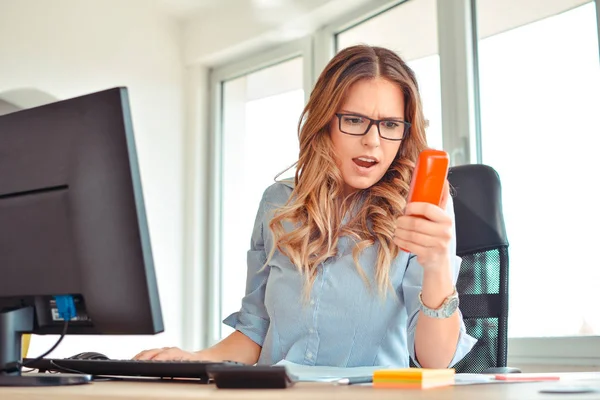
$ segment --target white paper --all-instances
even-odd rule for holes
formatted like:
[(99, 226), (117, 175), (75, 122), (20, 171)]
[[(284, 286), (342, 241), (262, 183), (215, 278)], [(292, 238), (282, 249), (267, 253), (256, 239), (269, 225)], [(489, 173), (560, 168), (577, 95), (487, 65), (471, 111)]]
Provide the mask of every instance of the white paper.
[(312, 382), (335, 382), (343, 378), (359, 377), (364, 376), (372, 376), (375, 370), (387, 369), (381, 366), (359, 367), (352, 367), (348, 368), (323, 366), (309, 366), (297, 364), (286, 360), (283, 360), (274, 365), (280, 365), (285, 366), (289, 374), (293, 375), (297, 381)]
[(498, 383), (502, 383), (503, 381), (496, 380), (494, 374), (487, 374), (465, 373), (456, 373), (455, 376), (455, 385), (470, 385), (477, 384)]

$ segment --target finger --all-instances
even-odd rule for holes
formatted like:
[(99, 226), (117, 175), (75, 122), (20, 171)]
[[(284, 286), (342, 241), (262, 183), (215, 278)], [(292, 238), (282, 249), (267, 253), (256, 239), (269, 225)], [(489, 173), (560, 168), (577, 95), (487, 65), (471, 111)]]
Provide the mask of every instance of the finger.
[(153, 349), (149, 350), (146, 350), (139, 353), (135, 356), (132, 358), (135, 360), (149, 360), (157, 354), (164, 350), (162, 349)]
[(399, 217), (396, 221), (396, 228), (405, 230), (422, 232), (431, 229), (431, 225), (435, 223), (419, 216), (407, 215)]
[(399, 237), (394, 237), (393, 242), (400, 248), (409, 253), (416, 254), (416, 255), (423, 254), (428, 250), (424, 247), (412, 242), (398, 238)]
[(168, 351), (163, 351), (155, 355), (150, 359), (153, 361), (179, 361), (182, 357), (178, 356), (167, 350)]
[(191, 354), (182, 350), (178, 348), (170, 348), (155, 355), (152, 359), (154, 361), (178, 361), (191, 358)]
[(162, 352), (155, 356), (152, 360), (153, 361), (177, 361), (188, 360), (192, 359), (191, 355), (185, 352), (181, 351), (179, 352)]
[(423, 247), (428, 248), (437, 247), (440, 243), (440, 238), (433, 236), (427, 235), (419, 232), (406, 230), (402, 229), (396, 229), (394, 237), (406, 242), (417, 244)]
[(150, 359), (153, 360), (167, 360), (172, 359), (172, 358), (177, 351), (179, 349), (170, 347), (166, 347), (161, 350), (161, 351), (154, 354)]
[(444, 222), (451, 219), (445, 211), (446, 210), (434, 205), (429, 203), (419, 202), (410, 202), (406, 207), (405, 211), (405, 215), (421, 216), (431, 221), (438, 222)]
[(429, 236), (440, 238), (447, 238), (448, 235), (451, 235), (452, 221), (449, 217), (445, 222), (435, 222), (419, 216), (406, 216), (406, 215), (398, 218), (396, 222), (396, 229), (412, 232), (420, 233)]

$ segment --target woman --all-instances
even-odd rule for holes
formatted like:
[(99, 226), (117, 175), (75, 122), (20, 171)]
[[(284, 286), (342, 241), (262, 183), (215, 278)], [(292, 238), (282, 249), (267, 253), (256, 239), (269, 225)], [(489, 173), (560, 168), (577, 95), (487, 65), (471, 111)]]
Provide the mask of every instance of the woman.
[(303, 112), (299, 129), (300, 151), (295, 180), (276, 183), (265, 190), (257, 215), (249, 252), (246, 292), (240, 311), (229, 316), (223, 322), (237, 330), (213, 347), (196, 352), (187, 352), (177, 348), (147, 350), (137, 355), (136, 359), (156, 359), (233, 360), (250, 364), (273, 364), (283, 359), (304, 365), (408, 367), (410, 357), (421, 367), (445, 368), (459, 361), (473, 346), (475, 340), (467, 335), (457, 306), (455, 286), (461, 260), (455, 255), (455, 236), (452, 202), (446, 187), (442, 207), (424, 203), (405, 204), (412, 172), (419, 153), (426, 148), (425, 119), (414, 73), (395, 53), (379, 47), (355, 46), (340, 51), (324, 69)]

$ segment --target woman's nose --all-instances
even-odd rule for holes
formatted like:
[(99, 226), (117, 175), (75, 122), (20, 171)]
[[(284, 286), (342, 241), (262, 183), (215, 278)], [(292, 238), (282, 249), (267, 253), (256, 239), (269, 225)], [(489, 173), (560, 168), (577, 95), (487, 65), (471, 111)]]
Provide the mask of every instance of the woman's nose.
[(363, 137), (362, 140), (364, 146), (375, 147), (379, 147), (380, 143), (380, 138), (378, 128), (379, 127), (375, 124), (374, 123)]

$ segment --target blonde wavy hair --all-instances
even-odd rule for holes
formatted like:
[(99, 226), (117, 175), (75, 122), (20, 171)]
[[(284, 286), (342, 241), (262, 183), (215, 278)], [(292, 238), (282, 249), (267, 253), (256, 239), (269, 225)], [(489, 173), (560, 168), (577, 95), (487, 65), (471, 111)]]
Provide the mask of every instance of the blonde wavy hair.
[[(425, 133), (426, 124), (415, 74), (397, 54), (385, 48), (361, 45), (343, 49), (330, 61), (321, 74), (302, 113), (298, 127), (300, 149), (295, 178), (295, 186), (287, 203), (276, 210), (269, 226), (273, 234), (273, 244), (267, 262), (271, 259), (276, 249), (288, 257), (306, 279), (305, 294), (309, 293), (315, 279), (318, 265), (337, 254), (338, 239), (342, 236), (347, 236), (354, 241), (353, 258), (359, 274), (370, 288), (370, 283), (359, 263), (359, 255), (365, 248), (378, 244), (375, 277), (379, 294), (385, 294), (390, 287), (389, 267), (400, 251), (393, 241), (396, 217), (402, 214), (405, 206), (411, 177), (418, 154), (427, 147)], [(333, 119), (344, 101), (349, 88), (358, 80), (382, 78), (398, 85), (404, 94), (405, 118), (411, 125), (409, 134), (402, 142), (397, 155), (384, 176), (373, 186), (344, 197), (344, 182), (336, 161), (336, 157), (329, 130)], [(283, 226), (284, 221), (290, 222), (294, 229), (286, 232)], [(351, 216), (347, 223), (343, 223), (344, 216), (350, 211)]]

